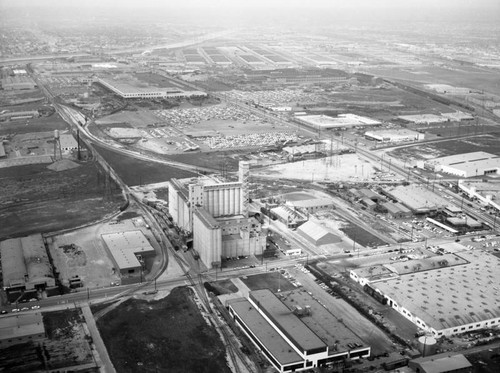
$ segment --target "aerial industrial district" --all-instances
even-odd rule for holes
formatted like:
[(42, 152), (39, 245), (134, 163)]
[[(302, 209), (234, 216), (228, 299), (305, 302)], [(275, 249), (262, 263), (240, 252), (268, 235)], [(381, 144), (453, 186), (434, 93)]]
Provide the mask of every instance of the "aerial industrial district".
[[(500, 364), (500, 257), (497, 232), (500, 192), (498, 130), (500, 97), (456, 75), (499, 74), (486, 61), (465, 63), (466, 55), (439, 58), (439, 50), (402, 44), (329, 43), (323, 38), (286, 36), (281, 44), (275, 41), (218, 32), (147, 50), (133, 43), (97, 50), (61, 43), (46, 48), (27, 31), (4, 33), (1, 70), (0, 113), (0, 235), (1, 271), (0, 372), (354, 372), (383, 371), (416, 372), (495, 372)], [(421, 74), (440, 84), (423, 84)], [(389, 57), (399, 69), (384, 67)]]

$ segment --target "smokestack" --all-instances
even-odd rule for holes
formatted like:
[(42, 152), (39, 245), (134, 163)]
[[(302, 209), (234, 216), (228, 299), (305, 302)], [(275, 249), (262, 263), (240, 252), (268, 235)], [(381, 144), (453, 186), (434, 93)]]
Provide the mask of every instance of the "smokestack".
[(77, 159), (80, 160), (81, 160), (80, 143), (79, 129), (77, 129)]

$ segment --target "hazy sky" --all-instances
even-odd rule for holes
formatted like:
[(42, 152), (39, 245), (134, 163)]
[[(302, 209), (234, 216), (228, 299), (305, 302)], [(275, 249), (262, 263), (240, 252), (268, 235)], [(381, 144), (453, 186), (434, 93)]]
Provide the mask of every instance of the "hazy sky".
[[(0, 0), (0, 12), (10, 9), (23, 14), (29, 13), (31, 17), (37, 16), (37, 9), (46, 10), (56, 18), (62, 13), (83, 16), (78, 13), (78, 9), (98, 15), (115, 16), (126, 14), (134, 16), (139, 20), (141, 16), (170, 17), (178, 16), (180, 22), (183, 18), (200, 19), (205, 22), (214, 21), (219, 17), (236, 22), (245, 18), (268, 20), (291, 19), (301, 19), (301, 17), (317, 17), (327, 21), (331, 18), (332, 23), (343, 20), (396, 21), (450, 21), (457, 20), (464, 21), (491, 20), (500, 22), (500, 0)], [(45, 12), (39, 13), (45, 16)]]
[(80, 0), (0, 0), (1, 6), (36, 6), (59, 7), (130, 7), (143, 8), (147, 7), (206, 8), (255, 8), (280, 7), (284, 9), (295, 8), (335, 8), (354, 9), (358, 8), (373, 9), (379, 9), (384, 8), (388, 10), (393, 9), (427, 8), (431, 9), (440, 8), (444, 9), (469, 8), (495, 8), (500, 10), (500, 0), (494, 0)]

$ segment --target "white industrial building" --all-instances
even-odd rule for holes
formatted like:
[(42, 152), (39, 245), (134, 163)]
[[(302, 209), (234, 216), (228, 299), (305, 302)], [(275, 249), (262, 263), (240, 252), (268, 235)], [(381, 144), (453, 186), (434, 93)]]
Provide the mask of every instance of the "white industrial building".
[(98, 82), (118, 95), (123, 98), (178, 98), (201, 97), (207, 97), (207, 93), (200, 91), (185, 91), (178, 88), (169, 88), (147, 87), (136, 87), (124, 82), (108, 80), (110, 79), (97, 78), (97, 82)]
[(500, 258), (480, 250), (475, 250), (440, 256), (427, 266), (423, 261), (407, 261), (399, 264), (400, 268), (395, 264), (352, 270), (351, 278), (363, 285), (367, 284), (389, 305), (420, 328), (436, 337), (449, 336), (475, 330), (500, 326), (500, 290), (497, 285), (500, 277)]
[(207, 267), (215, 267), (220, 265), (222, 258), (262, 254), (265, 249), (266, 241), (266, 236), (259, 221), (254, 217), (248, 217), (248, 192), (247, 188), (249, 171), (249, 162), (240, 162), (239, 177), (239, 182), (224, 182), (210, 178), (200, 178), (183, 182), (173, 179), (169, 182), (169, 211), (175, 224), (184, 230), (193, 233), (193, 248)]
[(320, 225), (312, 221), (308, 221), (300, 226), (297, 230), (297, 233), (303, 237), (312, 244), (316, 246), (321, 246), (321, 245), (337, 243), (342, 241), (342, 239), (327, 230)]
[(353, 114), (341, 114), (336, 118), (325, 115), (311, 115), (297, 116), (293, 119), (315, 129), (347, 128), (351, 127), (362, 126), (369, 126), (382, 124), (379, 121), (364, 117)]
[(140, 275), (142, 268), (141, 260), (145, 257), (155, 255), (155, 251), (148, 240), (140, 230), (133, 230), (135, 231), (118, 232), (114, 233), (102, 234), (101, 236), (106, 247), (110, 254), (115, 265), (121, 276), (127, 276)]
[(407, 129), (395, 129), (393, 130), (389, 130), (367, 131), (364, 135), (366, 139), (382, 142), (411, 142), (424, 140), (425, 135), (419, 132)]
[[(305, 292), (289, 294), (294, 300), (293, 305), (289, 305), (268, 289), (250, 291), (248, 299), (243, 298), (233, 299), (227, 303), (231, 317), (250, 339), (263, 353), (271, 363), (279, 372), (298, 371), (339, 363), (347, 359), (357, 359), (370, 356), (370, 347), (363, 346), (362, 341), (329, 312)], [(328, 332), (325, 333), (324, 325), (328, 325)]]
[(70, 152), (78, 149), (78, 143), (72, 134), (61, 134), (60, 137), (60, 142), (61, 150), (65, 152)]
[(441, 172), (465, 178), (478, 176), (491, 175), (497, 175), (500, 168), (500, 156), (480, 151), (476, 152), (455, 155), (437, 158), (430, 160), (424, 162), (423, 167), (436, 172)]

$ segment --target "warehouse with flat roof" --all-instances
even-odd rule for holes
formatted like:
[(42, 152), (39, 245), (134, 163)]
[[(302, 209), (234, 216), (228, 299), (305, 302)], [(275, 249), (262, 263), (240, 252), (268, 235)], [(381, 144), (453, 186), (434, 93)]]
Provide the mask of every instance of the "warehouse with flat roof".
[(142, 269), (141, 261), (143, 257), (155, 255), (155, 251), (148, 240), (140, 230), (134, 230), (136, 231), (119, 232), (106, 234), (102, 234), (101, 236), (106, 247), (109, 252), (116, 267), (122, 276), (137, 275), (141, 273)]
[(0, 348), (4, 348), (15, 345), (33, 341), (43, 340), (46, 336), (42, 316), (40, 312), (34, 313), (23, 313), (1, 317), (0, 318)]
[(426, 270), (422, 267), (418, 272), (412, 271), (408, 273), (405, 267), (414, 268), (413, 261), (399, 263), (399, 270), (395, 268), (395, 272), (399, 272), (399, 276), (395, 279), (383, 280), (370, 285), (386, 298), (388, 304), (420, 328), (431, 333), (436, 337), (448, 336), (474, 330), (498, 326), (500, 322), (500, 289), (497, 282), (500, 277), (500, 258), (480, 250), (461, 252), (457, 255), (439, 256), (437, 264)]
[(341, 114), (336, 117), (332, 117), (325, 115), (307, 115), (296, 117), (295, 116), (295, 120), (306, 125), (315, 129), (346, 128), (354, 127), (359, 126), (369, 126), (378, 125), (382, 122), (365, 117), (364, 117), (353, 114)]
[(148, 87), (137, 87), (123, 81), (99, 78), (96, 80), (105, 87), (123, 98), (176, 98), (199, 97), (206, 97), (207, 93), (200, 91), (185, 91), (179, 88), (170, 88)]
[(500, 156), (480, 151), (437, 158), (430, 160), (424, 162), (424, 168), (429, 169), (435, 172), (441, 172), (466, 178), (471, 177), (498, 174), (500, 167)]
[(408, 208), (415, 214), (426, 214), (443, 210), (448, 204), (448, 201), (442, 197), (434, 193), (427, 188), (417, 185), (412, 185), (404, 186), (400, 185), (393, 188), (387, 188), (383, 190), (383, 194), (384, 194), (392, 199), (397, 201)]
[(29, 236), (5, 240), (0, 242), (1, 263), (3, 284), (4, 290), (25, 290), (44, 289), (55, 286), (55, 279), (43, 239), (41, 234), (35, 234)]
[(266, 357), (279, 372), (283, 372), (300, 369), (304, 367), (304, 360), (295, 350), (290, 348), (290, 346), (277, 330), (269, 326), (269, 324), (257, 309), (245, 298), (239, 298), (228, 302), (230, 313), (236, 323), (262, 352)]
[(289, 201), (286, 203), (296, 208), (297, 208), (307, 212), (308, 213), (312, 213), (323, 210), (334, 208), (334, 203), (332, 199), (326, 198), (310, 198), (312, 199)]
[[(305, 292), (292, 292), (287, 295), (277, 296), (268, 289), (263, 289), (250, 292), (248, 300), (243, 298), (228, 301), (227, 305), (231, 316), (250, 338), (263, 352), (276, 369), (281, 372), (301, 370), (328, 365), (350, 358), (355, 359), (370, 356), (370, 347), (364, 346), (359, 338)], [(304, 308), (297, 306), (303, 304)], [(304, 309), (308, 310), (305, 314)]]
[(366, 139), (382, 142), (408, 142), (419, 141), (424, 140), (425, 136), (424, 134), (419, 132), (407, 129), (393, 129), (391, 130), (366, 131), (364, 135)]

